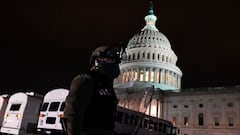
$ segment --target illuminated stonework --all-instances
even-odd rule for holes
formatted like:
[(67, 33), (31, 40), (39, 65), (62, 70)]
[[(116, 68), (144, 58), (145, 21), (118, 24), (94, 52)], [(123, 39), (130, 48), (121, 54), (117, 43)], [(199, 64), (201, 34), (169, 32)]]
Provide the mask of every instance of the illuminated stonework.
[(115, 87), (121, 87), (121, 85), (125, 85), (130, 82), (140, 82), (144, 83), (147, 82), (162, 90), (177, 90), (181, 88), (181, 81), (182, 73), (180, 69), (176, 65), (177, 57), (172, 49), (169, 41), (164, 34), (158, 31), (155, 25), (157, 18), (153, 13), (153, 9), (151, 5), (148, 15), (145, 18), (146, 24), (144, 28), (138, 33), (133, 36), (128, 43), (126, 50), (125, 58), (120, 65), (121, 74), (115, 82)]

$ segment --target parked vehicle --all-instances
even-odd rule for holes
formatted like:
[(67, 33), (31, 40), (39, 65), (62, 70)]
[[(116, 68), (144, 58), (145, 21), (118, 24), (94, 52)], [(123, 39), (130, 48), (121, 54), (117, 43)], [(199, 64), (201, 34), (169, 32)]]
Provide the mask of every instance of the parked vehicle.
[(8, 98), (10, 98), (7, 96), (10, 96), (6, 94), (4, 95), (0, 95), (0, 126), (1, 128), (2, 124), (5, 112), (8, 102)]
[(176, 127), (169, 121), (154, 117), (147, 115), (146, 115), (143, 113), (127, 109), (122, 107), (118, 107), (116, 118), (115, 127), (114, 131), (116, 132), (116, 135), (161, 135), (176, 135), (179, 133), (179, 129)]
[(31, 134), (36, 132), (38, 117), (40, 106), (41, 105), (43, 96), (32, 92), (28, 93), (18, 92), (9, 97), (9, 99), (7, 107), (5, 111), (5, 114), (2, 125), (1, 130), (2, 133), (12, 134), (19, 135), (26, 135)]
[(64, 117), (63, 116), (63, 113), (65, 105), (65, 100), (69, 92), (69, 90), (60, 88), (58, 89), (56, 89), (52, 90), (45, 94), (42, 105), (40, 111), (37, 129), (41, 134), (63, 134), (62, 125), (61, 127), (60, 118)]

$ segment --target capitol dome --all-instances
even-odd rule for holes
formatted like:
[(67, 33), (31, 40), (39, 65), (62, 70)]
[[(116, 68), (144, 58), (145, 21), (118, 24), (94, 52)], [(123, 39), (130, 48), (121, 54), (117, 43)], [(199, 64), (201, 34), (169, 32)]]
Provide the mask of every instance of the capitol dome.
[(181, 81), (182, 73), (180, 69), (176, 66), (177, 58), (174, 52), (171, 48), (171, 44), (165, 35), (158, 31), (155, 25), (157, 18), (154, 14), (152, 3), (150, 6), (148, 15), (145, 18), (146, 24), (144, 28), (138, 33), (133, 36), (130, 40), (127, 45), (126, 52), (120, 65), (121, 75), (115, 80), (114, 85), (115, 88), (124, 88), (137, 86), (151, 85), (155, 87), (155, 89), (168, 90), (177, 90), (181, 88)]

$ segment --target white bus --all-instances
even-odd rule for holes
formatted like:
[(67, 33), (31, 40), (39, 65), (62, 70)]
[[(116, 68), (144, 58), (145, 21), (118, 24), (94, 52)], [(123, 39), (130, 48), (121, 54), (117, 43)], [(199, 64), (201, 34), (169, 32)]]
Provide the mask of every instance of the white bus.
[(62, 127), (60, 122), (60, 118), (63, 117), (63, 113), (65, 105), (65, 100), (69, 92), (69, 90), (67, 89), (60, 88), (58, 89), (54, 89), (45, 94), (42, 105), (40, 111), (37, 129), (41, 134), (63, 134), (63, 132)]
[(36, 132), (37, 123), (40, 106), (41, 105), (43, 96), (38, 94), (30, 93), (17, 92), (9, 97), (9, 99), (2, 125), (1, 130), (2, 133), (12, 134), (19, 135), (24, 135), (31, 134), (35, 132)]
[(0, 95), (0, 128), (2, 126), (2, 122), (4, 117), (5, 112), (8, 102), (8, 98), (9, 98), (7, 94), (3, 95)]

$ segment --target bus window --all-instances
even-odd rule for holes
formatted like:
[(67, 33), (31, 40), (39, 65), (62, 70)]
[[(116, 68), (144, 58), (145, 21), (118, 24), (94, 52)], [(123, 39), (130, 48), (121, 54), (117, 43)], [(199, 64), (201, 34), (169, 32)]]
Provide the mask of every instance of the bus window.
[(57, 111), (59, 106), (60, 102), (53, 102), (50, 104), (49, 111)]
[(10, 108), (10, 111), (18, 111), (20, 108), (21, 104), (12, 104)]
[(162, 123), (158, 123), (158, 127), (159, 127), (158, 129), (161, 133), (162, 129)]
[(138, 116), (135, 116), (134, 123), (135, 127), (138, 123), (138, 118), (139, 120)]
[(163, 124), (163, 133), (166, 133), (166, 126), (167, 125)]
[(60, 111), (64, 111), (65, 106), (65, 102), (62, 102), (61, 106), (60, 107)]
[(49, 103), (47, 102), (43, 103), (43, 104), (40, 110), (41, 111), (46, 111), (48, 107)]
[(176, 135), (176, 127), (173, 127), (172, 130), (172, 135)]
[(151, 120), (149, 120), (149, 129), (153, 129), (154, 125), (153, 126), (153, 121)]
[(156, 122), (154, 122), (154, 130), (158, 130), (158, 123)]
[(166, 131), (167, 135), (171, 135), (171, 127), (167, 126), (166, 127)]
[(124, 124), (128, 124), (129, 118), (129, 116), (126, 112), (124, 115)]
[(116, 120), (117, 122), (122, 123), (123, 117), (123, 112), (118, 111), (117, 113)]
[(130, 125), (134, 125), (134, 119), (135, 119), (134, 115), (130, 115)]
[(144, 119), (144, 128), (148, 128), (149, 120), (148, 119)]

